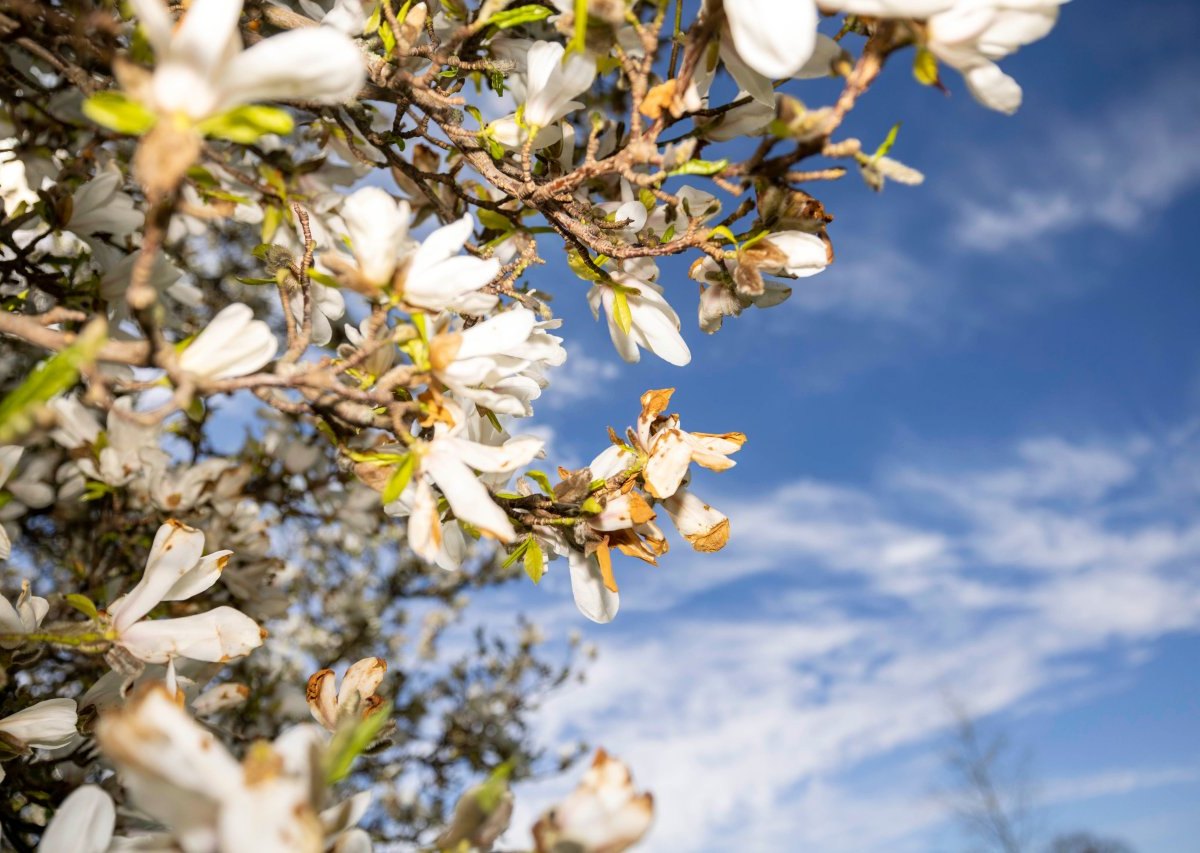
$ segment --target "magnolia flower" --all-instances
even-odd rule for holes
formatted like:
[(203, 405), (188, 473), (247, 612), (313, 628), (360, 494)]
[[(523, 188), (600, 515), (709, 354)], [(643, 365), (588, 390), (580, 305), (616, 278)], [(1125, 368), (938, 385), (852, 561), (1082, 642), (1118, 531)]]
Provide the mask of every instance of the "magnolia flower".
[[(21, 592), (14, 607), (5, 596), (0, 595), (0, 632), (8, 634), (28, 634), (39, 628), (49, 609), (49, 604), (46, 599), (31, 594), (31, 587), (29, 581), (23, 581)], [(0, 648), (15, 648), (20, 645), (20, 641), (7, 641), (0, 644)]]
[(434, 376), (460, 399), (469, 400), (498, 414), (529, 416), (532, 412), (529, 402), (540, 395), (544, 380), (540, 381), (540, 370), (545, 366), (557, 366), (564, 363), (567, 355), (559, 337), (547, 333), (544, 329), (558, 326), (560, 321), (539, 324), (532, 311), (519, 306), (462, 331), (446, 332), (434, 336), (430, 343), (430, 360)]
[(124, 175), (115, 162), (111, 162), (89, 181), (81, 185), (73, 194), (69, 218), (63, 228), (81, 236), (90, 236), (101, 233), (111, 234), (115, 238), (122, 239), (141, 229), (145, 217), (131, 196), (123, 191)]
[(329, 27), (300, 28), (265, 39), (243, 52), (238, 26), (242, 8), (242, 0), (194, 0), (177, 25), (162, 0), (130, 0), (156, 55), (156, 69), (143, 97), (159, 113), (170, 116), (183, 115), (195, 123), (244, 104), (264, 101), (296, 99), (329, 104), (345, 102), (357, 93), (365, 80), (363, 55), (346, 35)]
[(413, 482), (400, 502), (410, 509), (408, 532), (410, 547), (421, 557), (432, 562), (438, 557), (442, 531), (434, 485), (442, 492), (456, 518), (475, 527), (482, 533), (505, 543), (513, 541), (516, 535), (508, 516), (494, 501), (488, 489), (473, 472), (510, 473), (533, 459), (541, 452), (544, 442), (530, 436), (517, 437), (498, 447), (485, 445), (462, 436), (465, 417), (455, 405), (446, 404), (453, 426), (441, 421), (435, 424), (433, 440), (413, 442), (412, 451), (416, 456)]
[(152, 686), (136, 695), (123, 707), (101, 717), (96, 732), (100, 747), (116, 766), (135, 806), (168, 828), (178, 845), (188, 851), (251, 850), (267, 853), (315, 853), (325, 848), (326, 829), (320, 817), (318, 799), (325, 790), (321, 757), (325, 739), (320, 729), (309, 724), (286, 730), (274, 743), (258, 742), (251, 745), (240, 763), (209, 732), (195, 723), (162, 686)]
[(928, 19), (925, 31), (925, 47), (936, 57), (962, 73), (968, 88), (979, 102), (992, 109), (1007, 113), (1014, 113), (1020, 106), (1022, 94), (1019, 84), (1000, 70), (996, 61), (1047, 35), (1056, 23), (1059, 7), (1067, 0), (820, 0), (820, 5), (827, 11), (879, 17)]
[(662, 288), (650, 280), (659, 272), (652, 262), (627, 262), (607, 279), (596, 282), (588, 293), (588, 300), (594, 317), (599, 318), (601, 304), (605, 310), (611, 339), (621, 357), (630, 363), (640, 361), (639, 347), (647, 349), (672, 365), (683, 366), (691, 361), (691, 353), (679, 332), (680, 324), (679, 317), (662, 295)]
[(146, 620), (145, 616), (161, 602), (185, 600), (211, 587), (219, 578), (232, 552), (223, 550), (202, 557), (205, 534), (175, 521), (169, 521), (160, 527), (154, 540), (143, 576), (135, 587), (110, 605), (108, 611), (117, 644), (139, 660), (154, 663), (164, 663), (176, 656), (202, 661), (217, 662), (244, 656), (262, 644), (264, 634), (253, 620), (234, 608), (224, 606), (199, 614), (177, 618)]
[(112, 840), (116, 816), (115, 806), (109, 795), (97, 785), (88, 784), (79, 787), (63, 800), (44, 832), (38, 848), (38, 853), (106, 853)]
[(1011, 114), (1019, 108), (1022, 98), (1021, 86), (997, 67), (996, 61), (1047, 35), (1056, 23), (1060, 5), (1067, 0), (1042, 2), (1035, 0), (984, 0), (980, 2), (958, 2), (952, 8), (934, 15), (928, 21), (926, 47), (936, 57), (961, 72), (968, 88), (977, 101), (992, 109)]
[[(341, 318), (345, 312), (345, 301), (338, 288), (328, 287), (312, 282), (310, 292), (312, 304), (311, 320), (312, 324), (310, 342), (315, 346), (324, 346), (332, 340), (332, 321)], [(298, 323), (303, 321), (304, 303), (302, 294), (296, 291), (289, 300), (292, 312)]]
[(341, 688), (335, 693), (335, 672), (331, 669), (322, 669), (309, 678), (306, 688), (306, 699), (311, 713), (316, 721), (329, 731), (334, 731), (342, 719), (365, 717), (380, 710), (384, 701), (376, 692), (387, 670), (387, 662), (380, 657), (361, 659), (348, 668), (342, 680)]
[(564, 46), (556, 42), (536, 41), (529, 49), (526, 68), (526, 96), (523, 119), (530, 127), (543, 128), (552, 125), (568, 113), (585, 105), (572, 100), (591, 86), (596, 74), (596, 60), (586, 53), (573, 53), (564, 61)]
[[(712, 119), (698, 119), (697, 124), (703, 137), (718, 142), (728, 141), (745, 136), (755, 136), (764, 132), (776, 116), (776, 97), (773, 91), (769, 100), (755, 99), (735, 107)], [(736, 94), (733, 100), (738, 101), (748, 94), (744, 89)]]
[(54, 749), (68, 744), (76, 735), (77, 714), (74, 700), (63, 698), (55, 698), (39, 702), (27, 708), (0, 719), (0, 735), (11, 746), (24, 751), (35, 748)]
[(566, 849), (582, 853), (620, 853), (640, 841), (649, 829), (653, 819), (653, 797), (648, 793), (635, 793), (629, 768), (600, 748), (579, 786), (563, 801), (545, 813), (533, 828), (537, 853), (557, 853)]
[[(775, 104), (771, 80), (790, 77), (803, 69), (814, 53), (818, 18), (816, 7), (812, 0), (733, 0), (724, 3), (725, 17), (720, 43), (720, 55), (723, 62), (740, 87), (765, 104)], [(716, 0), (707, 0), (710, 9)]]
[(689, 273), (691, 277), (706, 284), (699, 303), (699, 324), (704, 332), (710, 334), (720, 330), (725, 316), (737, 316), (750, 305), (765, 308), (780, 304), (791, 296), (792, 288), (764, 277), (763, 273), (798, 278), (813, 276), (826, 268), (831, 260), (831, 250), (828, 243), (817, 235), (800, 231), (781, 231), (748, 245), (733, 259), (726, 260), (723, 267), (711, 258), (704, 258), (694, 263)]
[(265, 322), (254, 319), (252, 309), (243, 303), (233, 303), (220, 311), (203, 331), (180, 354), (179, 365), (182, 370), (204, 378), (216, 380), (244, 376), (258, 371), (273, 359), (278, 349), (278, 342), (270, 328)]
[(356, 266), (352, 268), (341, 256), (330, 253), (322, 254), (322, 261), (353, 289), (372, 296), (388, 288), (400, 294), (409, 306), (436, 312), (451, 308), (467, 313), (484, 313), (496, 305), (496, 296), (477, 292), (500, 272), (500, 261), (459, 254), (474, 230), (476, 224), (470, 215), (434, 230), (419, 246), (407, 236), (412, 213), (407, 202), (398, 202), (379, 188), (367, 187), (354, 192), (342, 206), (342, 214)]
[(712, 434), (688, 432), (680, 429), (678, 415), (663, 416), (674, 389), (662, 389), (645, 392), (641, 399), (643, 409), (638, 418), (636, 437), (640, 447), (647, 457), (643, 470), (643, 479), (650, 495), (659, 499), (670, 498), (681, 485), (692, 461), (715, 472), (727, 470), (737, 464), (727, 457), (738, 451), (747, 439), (743, 433)]
[(570, 546), (560, 532), (539, 527), (536, 533), (543, 555), (543, 570), (548, 569), (550, 561), (563, 557), (567, 558), (573, 598), (578, 610), (589, 620), (601, 624), (612, 622), (619, 610), (620, 600), (619, 591), (611, 588), (604, 577), (598, 557), (594, 554), (589, 556)]
[[(552, 145), (562, 137), (562, 132), (554, 125), (569, 113), (586, 105), (573, 99), (588, 89), (596, 77), (595, 59), (589, 53), (573, 53), (564, 60), (565, 49), (561, 43), (538, 41), (529, 45), (524, 58), (524, 103), (522, 112), (491, 122), (487, 129), (489, 137), (510, 148), (518, 148), (534, 133), (533, 148), (540, 149)], [(509, 45), (515, 50), (523, 48), (526, 43), (513, 40)]]
[[(391, 285), (401, 257), (416, 245), (407, 235), (412, 216), (408, 201), (397, 201), (387, 192), (377, 187), (362, 187), (347, 197), (341, 207), (341, 216), (348, 232), (349, 246), (357, 263), (355, 289), (367, 293), (384, 289)], [(336, 269), (339, 273), (346, 272), (339, 263)]]

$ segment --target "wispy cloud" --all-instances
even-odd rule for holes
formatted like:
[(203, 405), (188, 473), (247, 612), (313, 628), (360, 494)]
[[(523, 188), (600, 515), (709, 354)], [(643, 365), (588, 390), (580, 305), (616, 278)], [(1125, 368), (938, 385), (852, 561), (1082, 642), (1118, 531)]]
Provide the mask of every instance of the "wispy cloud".
[[(676, 560), (656, 574), (622, 574), (626, 621), (611, 626), (585, 688), (555, 698), (541, 715), (540, 730), (548, 740), (586, 735), (634, 762), (640, 782), (655, 792), (661, 810), (649, 850), (818, 849), (822, 851), (896, 849), (944, 813), (929, 801), (929, 781), (898, 775), (886, 797), (866, 796), (845, 780), (849, 770), (928, 740), (950, 724), (946, 695), (962, 696), (975, 715), (1012, 712), (1111, 675), (1109, 652), (1138, 649), (1171, 632), (1200, 630), (1200, 534), (1195, 487), (1185, 495), (1162, 473), (1165, 460), (1200, 459), (1200, 442), (1141, 438), (1082, 443), (1039, 437), (1021, 443), (1003, 460), (965, 466), (913, 465), (886, 470), (871, 492), (811, 480), (787, 485), (759, 499), (729, 507), (737, 533), (728, 559)], [(1081, 798), (1188, 779), (1174, 771), (1151, 779), (1124, 770), (1093, 779), (1055, 782), (1054, 798)], [(525, 803), (544, 802), (556, 784), (526, 791)], [(885, 805), (898, 819), (878, 820)]]
[(1189, 63), (1170, 73), (1154, 75), (1135, 96), (1121, 100), (1097, 116), (1066, 119), (1040, 142), (1031, 142), (1024, 154), (1005, 161), (1007, 169), (1019, 164), (1021, 179), (1004, 181), (1004, 187), (984, 198), (964, 199), (954, 233), (959, 244), (979, 251), (1000, 252), (1019, 244), (1052, 237), (1079, 228), (1098, 227), (1131, 234), (1145, 227), (1148, 219), (1200, 184), (1200, 148), (1194, 142), (1200, 134), (1200, 92), (1195, 85), (1197, 66)]

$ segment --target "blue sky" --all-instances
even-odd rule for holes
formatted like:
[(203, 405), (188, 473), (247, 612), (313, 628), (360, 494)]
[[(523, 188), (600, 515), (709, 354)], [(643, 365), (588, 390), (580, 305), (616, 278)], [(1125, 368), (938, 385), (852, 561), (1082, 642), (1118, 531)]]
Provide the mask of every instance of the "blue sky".
[[(927, 173), (924, 187), (889, 186), (879, 198), (854, 179), (813, 190), (838, 217), (831, 229), (839, 261), (825, 274), (799, 282), (791, 302), (769, 311), (750, 311), (710, 338), (695, 328), (695, 288), (679, 265), (662, 268), (668, 296), (680, 311), (695, 360), (682, 371), (653, 359), (622, 365), (566, 272), (549, 266), (572, 354), (537, 417), (558, 462), (583, 465), (606, 444), (601, 424), (631, 424), (643, 389), (674, 386), (684, 428), (750, 436), (732, 472), (696, 477), (695, 490), (732, 516), (732, 543), (720, 556), (694, 555), (677, 544), (658, 569), (621, 564), (622, 612), (611, 626), (591, 626), (575, 613), (561, 571), (486, 599), (488, 611), (528, 610), (556, 637), (577, 629), (600, 650), (587, 684), (550, 701), (540, 714), (541, 737), (550, 745), (582, 735), (627, 759), (659, 805), (649, 851), (917, 851), (966, 849), (936, 795), (953, 698), (1032, 753), (1048, 831), (1085, 828), (1123, 837), (1144, 851), (1193, 851), (1200, 828), (1200, 690), (1195, 663), (1200, 650), (1200, 301), (1193, 257), (1200, 216), (1200, 62), (1193, 53), (1200, 12), (1192, 3), (1139, 4), (1075, 0), (1051, 37), (1004, 63), (1027, 91), (1023, 109), (1014, 118), (986, 112), (947, 74), (952, 97), (918, 87), (899, 61), (854, 115), (849, 130), (873, 145), (897, 119), (905, 121), (893, 154)], [(527, 816), (571, 780), (555, 780), (519, 792)]]

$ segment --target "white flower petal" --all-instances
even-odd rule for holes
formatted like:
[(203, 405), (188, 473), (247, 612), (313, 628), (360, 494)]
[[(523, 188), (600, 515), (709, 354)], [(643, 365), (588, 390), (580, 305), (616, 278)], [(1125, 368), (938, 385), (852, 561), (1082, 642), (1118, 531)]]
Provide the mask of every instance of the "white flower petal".
[(63, 698), (54, 698), (37, 703), (0, 720), (0, 731), (34, 748), (54, 749), (69, 743), (76, 735), (77, 714), (75, 700)]
[(197, 565), (203, 552), (204, 536), (203, 532), (174, 521), (169, 521), (158, 529), (142, 577), (132, 590), (117, 604), (108, 609), (114, 620), (114, 626), (119, 633), (140, 619), (161, 602), (175, 584)]
[(489, 492), (467, 465), (449, 450), (439, 448), (430, 450), (422, 460), (423, 467), (445, 496), (456, 517), (476, 527), (481, 531), (505, 543), (513, 541), (515, 532), (506, 514), (493, 500)]
[(569, 568), (573, 597), (578, 608), (585, 617), (594, 622), (601, 623), (611, 622), (619, 610), (619, 594), (605, 587), (598, 563), (594, 558), (588, 558), (571, 550), (568, 554)]
[(112, 798), (98, 786), (88, 784), (78, 788), (65, 798), (44, 832), (38, 848), (39, 853), (103, 853), (107, 850), (112, 838), (116, 814)]
[(222, 662), (244, 656), (262, 644), (265, 634), (249, 616), (231, 607), (223, 606), (210, 611), (186, 617), (141, 621), (120, 633), (119, 644), (139, 660), (154, 663), (164, 663), (174, 656), (202, 661)]
[(329, 104), (344, 103), (356, 95), (365, 81), (365, 65), (362, 53), (346, 35), (333, 29), (321, 27), (292, 30), (264, 40), (234, 57), (221, 74), (220, 83), (225, 107), (267, 100), (286, 100), (295, 99)]

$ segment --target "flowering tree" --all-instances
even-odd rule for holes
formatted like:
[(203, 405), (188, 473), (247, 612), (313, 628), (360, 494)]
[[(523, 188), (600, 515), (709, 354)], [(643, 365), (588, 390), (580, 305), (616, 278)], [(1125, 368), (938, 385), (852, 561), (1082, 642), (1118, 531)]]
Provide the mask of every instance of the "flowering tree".
[[(506, 828), (513, 803), (507, 780), (530, 773), (529, 696), (563, 682), (574, 660), (541, 653), (534, 626), (478, 634), (476, 646), (439, 660), (438, 638), (464, 607), (464, 592), (528, 575), (568, 572), (584, 618), (611, 621), (618, 614), (620, 561), (664, 559), (666, 518), (700, 552), (726, 544), (727, 518), (687, 486), (693, 464), (722, 471), (745, 438), (684, 429), (668, 390), (647, 390), (635, 423), (600, 439), (593, 462), (579, 471), (542, 463), (544, 442), (519, 432), (566, 353), (538, 266), (561, 252), (627, 362), (649, 354), (684, 367), (691, 359), (676, 310), (695, 291), (660, 275), (657, 259), (685, 255), (697, 286), (699, 328), (715, 334), (727, 317), (780, 304), (792, 293), (788, 281), (818, 274), (833, 261), (830, 216), (810, 189), (855, 172), (877, 191), (887, 181), (920, 184), (920, 174), (889, 156), (895, 132), (875, 148), (842, 133), (842, 123), (892, 57), (934, 87), (953, 68), (984, 107), (1011, 112), (1022, 90), (995, 63), (1054, 26), (1058, 0), (130, 0), (130, 3), (9, 0), (0, 11), (0, 797), (4, 844), (43, 851), (127, 849), (184, 851), (371, 849), (372, 837), (440, 850), (489, 850)], [(618, 851), (636, 843), (651, 825), (650, 796), (636, 793), (628, 769), (599, 751), (579, 788), (532, 828), (537, 851)], [(823, 106), (800, 100), (807, 79), (840, 80), (840, 94)]]

